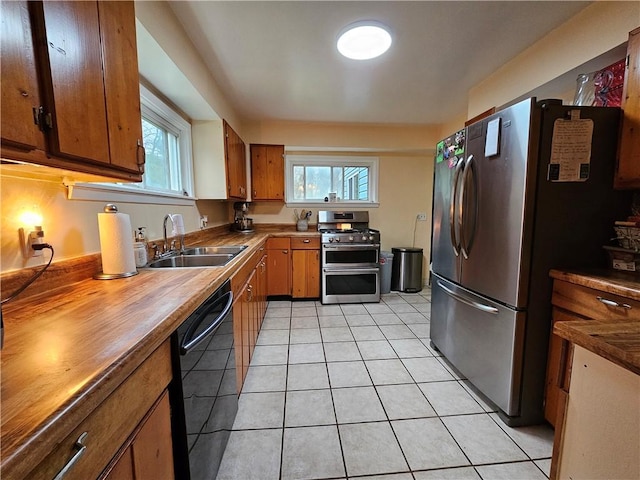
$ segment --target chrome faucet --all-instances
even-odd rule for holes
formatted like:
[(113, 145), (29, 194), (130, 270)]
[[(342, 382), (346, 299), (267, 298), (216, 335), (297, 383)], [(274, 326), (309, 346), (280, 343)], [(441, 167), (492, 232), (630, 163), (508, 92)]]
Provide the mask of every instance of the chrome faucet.
[(175, 227), (173, 220), (170, 214), (166, 214), (163, 221), (163, 253), (167, 253), (170, 252), (171, 248), (168, 243), (167, 230), (167, 220), (171, 220), (172, 226), (174, 229)]
[[(172, 230), (175, 231), (176, 227), (174, 220), (171, 214), (166, 214), (163, 221), (163, 242), (164, 240), (163, 249), (163, 253), (166, 254), (171, 253), (175, 248), (175, 238), (169, 245), (167, 234), (167, 220), (171, 220), (172, 226)], [(179, 237), (179, 247), (180, 253), (184, 253), (184, 235), (180, 234)]]

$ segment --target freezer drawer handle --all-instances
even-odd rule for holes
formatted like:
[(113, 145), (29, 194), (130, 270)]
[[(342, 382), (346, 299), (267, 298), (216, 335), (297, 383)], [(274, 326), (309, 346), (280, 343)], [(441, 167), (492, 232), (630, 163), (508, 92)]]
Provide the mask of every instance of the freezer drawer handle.
[(632, 309), (632, 308), (629, 304), (623, 303), (622, 304), (615, 301), (604, 298), (600, 296), (596, 296), (596, 299), (602, 303), (610, 307), (623, 308), (628, 309)]
[(465, 304), (482, 311), (486, 313), (494, 314), (498, 314), (500, 312), (497, 308), (479, 303), (468, 299), (458, 294), (444, 285), (438, 280), (438, 285), (450, 296), (455, 299)]

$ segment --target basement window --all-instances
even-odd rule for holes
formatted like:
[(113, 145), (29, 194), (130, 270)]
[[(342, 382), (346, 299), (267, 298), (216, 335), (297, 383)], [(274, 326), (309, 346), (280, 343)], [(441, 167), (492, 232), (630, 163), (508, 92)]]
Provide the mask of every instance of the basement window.
[(378, 167), (378, 157), (306, 155), (287, 155), (285, 162), (285, 187), (286, 203), (291, 204), (330, 204), (373, 206), (377, 204)]

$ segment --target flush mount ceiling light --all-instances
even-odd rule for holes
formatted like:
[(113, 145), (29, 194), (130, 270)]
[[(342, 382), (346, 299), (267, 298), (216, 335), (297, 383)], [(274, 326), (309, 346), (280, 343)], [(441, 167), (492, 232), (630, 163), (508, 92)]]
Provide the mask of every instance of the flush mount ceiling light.
[(360, 60), (372, 59), (381, 55), (387, 51), (391, 45), (392, 39), (387, 27), (379, 22), (371, 21), (356, 22), (344, 28), (338, 38), (337, 45), (338, 51), (344, 56), (351, 59)]

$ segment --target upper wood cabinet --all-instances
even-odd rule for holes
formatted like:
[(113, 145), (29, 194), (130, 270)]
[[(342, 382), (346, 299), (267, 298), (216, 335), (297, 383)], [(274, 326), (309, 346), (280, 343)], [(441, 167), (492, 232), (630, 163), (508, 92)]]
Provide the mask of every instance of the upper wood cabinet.
[(195, 185), (195, 192), (197, 197), (203, 199), (230, 199), (243, 200), (247, 199), (246, 158), (246, 146), (240, 137), (226, 121), (222, 120), (215, 121), (192, 121), (192, 137)]
[(284, 201), (284, 146), (280, 145), (267, 145), (253, 144), (250, 146), (251, 154), (251, 167), (252, 201), (258, 201), (273, 200), (280, 201)]
[(622, 105), (623, 115), (616, 173), (614, 183), (615, 187), (621, 189), (635, 189), (640, 188), (640, 27), (630, 32), (628, 42), (626, 67), (622, 99)]
[(2, 156), (6, 158), (132, 181), (141, 181), (144, 164), (137, 59), (134, 3), (113, 1), (85, 2), (2, 2)]
[(44, 150), (44, 137), (35, 121), (37, 111), (33, 111), (41, 104), (38, 86), (36, 64), (29, 12), (27, 2), (12, 2), (0, 2), (1, 20), (2, 25), (0, 46), (1, 72), (1, 125), (2, 145), (9, 144), (25, 150)]

